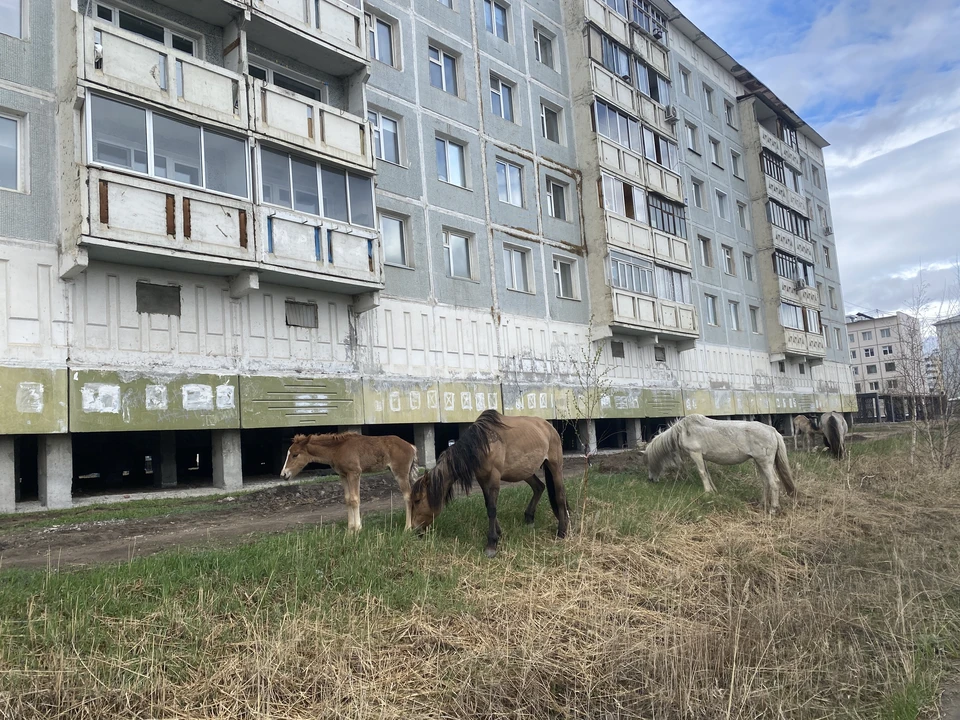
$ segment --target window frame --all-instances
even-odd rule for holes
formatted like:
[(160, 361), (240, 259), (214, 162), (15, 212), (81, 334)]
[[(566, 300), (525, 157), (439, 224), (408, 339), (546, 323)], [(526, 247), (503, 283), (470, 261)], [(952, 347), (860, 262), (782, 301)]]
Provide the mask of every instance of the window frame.
[(747, 205), (741, 201), (737, 201), (737, 208), (738, 224), (742, 229), (749, 230), (749, 222), (747, 210)]
[(721, 163), (722, 157), (722, 144), (720, 140), (712, 136), (708, 136), (709, 140), (711, 156), (711, 163), (722, 170), (723, 166)]
[(727, 275), (735, 277), (737, 276), (735, 259), (733, 247), (728, 245), (721, 245), (721, 254), (723, 259), (724, 273)]
[(0, 109), (0, 120), (6, 120), (14, 123), (14, 165), (13, 170), (15, 183), (13, 187), (0, 186), (0, 191), (24, 194), (29, 194), (29, 165), (27, 161), (29, 149), (27, 146), (29, 134), (27, 130), (28, 121), (27, 116), (14, 114), (5, 109)]
[[(503, 243), (504, 279), (505, 289), (526, 294), (536, 294), (532, 258), (532, 252), (530, 248), (508, 243)], [(526, 287), (516, 287), (516, 268), (515, 261), (519, 257), (523, 267), (522, 276), (525, 281)], [(512, 277), (514, 285), (510, 285)]]
[[(515, 123), (514, 92), (516, 85), (495, 73), (490, 73), (490, 87), (491, 113), (495, 116), (500, 118), (508, 122)], [(500, 105), (500, 112), (496, 112), (496, 104)], [(503, 102), (505, 94), (508, 102)]]
[(708, 111), (711, 115), (716, 115), (716, 104), (714, 100), (714, 89), (704, 82), (702, 85), (705, 105)]
[[(246, 74), (252, 78), (261, 79), (250, 73), (251, 67), (263, 72), (266, 79), (260, 80), (274, 87), (326, 104), (328, 100), (328, 89), (326, 85), (313, 85), (315, 81), (306, 76), (282, 67), (256, 56), (249, 56), (248, 58)], [(316, 95), (307, 95), (275, 83), (277, 74), (298, 84), (316, 90)]]
[[(498, 201), (520, 208), (524, 208), (523, 170), (523, 166), (502, 158), (496, 158), (495, 163), (495, 172), (497, 177)], [(519, 199), (514, 197), (514, 190), (512, 185), (513, 175), (512, 176), (510, 170), (516, 170), (517, 186), (516, 191), (519, 195)], [(503, 167), (503, 172), (506, 200), (500, 192), (500, 168)], [(514, 202), (516, 198), (519, 202)]]
[[(540, 101), (540, 109), (541, 129), (543, 138), (559, 145), (563, 145), (564, 134), (563, 129), (563, 111), (560, 107), (541, 98)], [(551, 138), (548, 133), (547, 113), (553, 113), (556, 118), (556, 139)]]
[[(399, 167), (403, 167), (403, 149), (401, 125), (401, 119), (374, 108), (368, 108), (368, 121), (371, 125), (373, 132), (372, 142), (374, 150), (374, 156), (379, 160)], [(383, 138), (383, 120), (385, 119), (396, 124), (396, 161), (388, 159), (383, 156), (383, 149), (384, 145)], [(376, 122), (371, 118), (371, 114), (376, 117)]]
[[(129, 32), (150, 41), (157, 42), (142, 34), (120, 27), (120, 12), (127, 15), (162, 28), (164, 32), (163, 48), (186, 54), (199, 60), (205, 60), (205, 46), (203, 36), (157, 15), (137, 9), (130, 9), (127, 5), (98, 1), (92, 4), (92, 19), (107, 23), (125, 32)], [(173, 35), (178, 36), (193, 43), (194, 52), (190, 53), (173, 47)], [(98, 11), (100, 7), (110, 10), (112, 14), (112, 19), (108, 20), (100, 16)], [(23, 30), (24, 4), (21, 0), (21, 35)]]
[(742, 332), (742, 326), (739, 313), (740, 304), (738, 301), (728, 300), (728, 311), (732, 330), (738, 332)]
[[(482, 7), (484, 18), (484, 24), (487, 31), (503, 41), (509, 43), (510, 41), (510, 7), (494, 0), (483, 0)], [(503, 11), (503, 36), (498, 32), (497, 13), (498, 9)]]
[(729, 220), (728, 213), (729, 212), (728, 203), (729, 196), (718, 188), (715, 190), (715, 194), (717, 213), (720, 218), (725, 220)]
[[(534, 35), (534, 43), (535, 59), (542, 65), (556, 71), (556, 59), (554, 51), (554, 47), (556, 35), (548, 32), (538, 24), (534, 23), (533, 27)], [(549, 52), (550, 62), (545, 62), (543, 58), (545, 54), (541, 46), (541, 38), (546, 39), (550, 48)]]
[[(27, 23), (28, 19), (27, 14), (25, 11), (27, 5), (21, 0), (17, 0), (19, 11), (19, 16), (17, 19), (17, 33), (16, 35), (0, 30), (0, 35), (21, 40), (27, 39)], [(11, 188), (3, 188), (7, 190)]]
[(708, 325), (715, 327), (720, 327), (718, 313), (717, 296), (708, 293), (704, 293), (705, 307), (705, 320)]
[[(446, 274), (447, 278), (476, 282), (475, 238), (467, 232), (451, 228), (443, 227), (442, 234)], [(454, 271), (454, 265), (453, 252), (450, 240), (451, 237), (465, 240), (466, 254), (469, 275), (457, 275)]]
[[(454, 54), (439, 44), (432, 44), (428, 43), (428, 73), (430, 80), (430, 86), (454, 97), (461, 98), (460, 65), (460, 56)], [(440, 68), (441, 76), (441, 86), (433, 85), (433, 74), (429, 72), (429, 65), (436, 65)], [(448, 58), (453, 62), (453, 75), (452, 79), (453, 93), (449, 88), (448, 74), (445, 59)], [(432, 56), (433, 51), (437, 53), (438, 57), (436, 61)]]
[[(442, 177), (439, 166), (437, 167), (438, 177), (438, 181), (452, 186), (466, 189), (469, 187), (468, 182), (469, 178), (468, 167), (467, 145), (445, 136), (436, 135), (435, 138), (435, 156), (436, 154), (436, 144), (441, 141), (444, 145), (444, 163), (443, 174), (446, 178)], [(450, 163), (449, 161), (451, 144), (452, 145), (461, 149), (461, 165), (463, 177), (462, 176), (463, 184), (457, 183), (450, 180)]]
[(762, 335), (762, 320), (760, 314), (760, 306), (749, 306), (749, 312), (751, 327), (751, 333), (757, 335)]
[(735, 122), (735, 106), (728, 100), (724, 99), (724, 115), (726, 124), (737, 131), (738, 127)]
[(751, 282), (755, 280), (753, 261), (754, 257), (753, 254), (742, 252), (742, 262), (744, 269), (744, 275), (745, 279)]
[(691, 178), (691, 183), (693, 187), (693, 196), (694, 206), (700, 209), (704, 209), (703, 202), (703, 194), (704, 182), (695, 178)]
[[(558, 299), (579, 301), (581, 299), (580, 292), (578, 267), (576, 259), (558, 255), (552, 255), (553, 270), (555, 279), (555, 292)], [(563, 294), (561, 265), (566, 265), (570, 267), (570, 279), (571, 285), (570, 289), (571, 295), (565, 295)]]
[(742, 180), (744, 179), (743, 170), (742, 155), (731, 148), (730, 152), (731, 158), (731, 170), (734, 177)]
[(632, 257), (623, 252), (613, 251), (610, 255), (610, 262), (609, 269), (611, 286), (619, 290), (639, 295), (651, 297), (656, 297), (655, 267), (652, 261), (645, 259)]
[(693, 98), (694, 96), (691, 90), (692, 86), (690, 82), (691, 78), (691, 70), (679, 64), (679, 70), (681, 90), (688, 98)]
[(698, 241), (700, 249), (700, 258), (702, 266), (708, 268), (715, 268), (712, 247), (712, 239), (698, 234)]
[[(548, 175), (545, 180), (546, 190), (548, 216), (557, 220), (566, 222), (569, 221), (567, 215), (567, 189), (569, 185)], [(562, 213), (556, 214), (556, 196), (555, 189), (559, 189), (561, 200), (560, 204)]]
[(686, 149), (691, 151), (700, 156), (699, 127), (688, 120), (684, 120), (684, 132), (686, 143)]
[[(409, 269), (413, 269), (413, 264), (409, 260), (408, 235), (406, 228), (407, 222), (409, 218), (389, 212), (378, 211), (379, 218), (378, 229), (380, 233), (383, 252), (384, 264), (393, 267)], [(400, 244), (401, 258), (400, 262), (393, 260), (387, 259), (387, 245), (384, 241), (385, 235), (382, 222), (386, 219), (395, 221), (399, 224), (400, 232)]]
[(634, 220), (645, 223), (650, 223), (648, 212), (648, 195), (643, 188), (605, 172), (601, 172), (600, 184), (601, 190), (601, 206), (607, 211)]
[[(401, 34), (394, 31), (397, 23), (379, 15), (368, 11), (365, 15), (369, 22), (367, 30), (368, 54), (370, 58), (388, 66), (399, 69), (397, 61), (398, 54), (395, 39)], [(381, 26), (386, 27), (390, 50), (389, 62), (379, 56), (380, 42), (379, 30)], [(374, 42), (370, 42), (372, 36)]]

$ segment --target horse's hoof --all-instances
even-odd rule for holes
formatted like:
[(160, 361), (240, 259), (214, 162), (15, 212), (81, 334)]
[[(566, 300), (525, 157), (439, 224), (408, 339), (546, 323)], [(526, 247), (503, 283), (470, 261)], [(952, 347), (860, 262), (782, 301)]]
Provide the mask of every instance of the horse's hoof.
[(487, 558), (494, 558), (497, 554), (497, 549), (495, 548), (487, 547), (485, 550), (485, 554)]
[(535, 517), (532, 515), (525, 515), (524, 518), (524, 523), (528, 525), (533, 525), (535, 521)]
[(558, 530), (557, 535), (556, 534), (557, 539), (565, 539), (567, 535), (567, 531), (566, 530), (562, 530), (562, 531)]

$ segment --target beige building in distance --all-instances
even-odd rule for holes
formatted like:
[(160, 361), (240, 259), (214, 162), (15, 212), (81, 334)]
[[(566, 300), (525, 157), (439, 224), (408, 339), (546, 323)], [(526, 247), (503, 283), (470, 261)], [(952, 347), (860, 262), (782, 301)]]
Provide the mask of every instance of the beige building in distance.
[[(926, 394), (926, 371), (923, 361), (920, 324), (917, 319), (905, 313), (899, 312), (892, 315), (875, 317), (862, 313), (847, 316), (847, 327), (850, 358), (857, 396), (873, 394), (879, 399), (873, 403), (874, 413), (872, 417), (886, 418), (892, 414), (893, 396), (906, 396), (912, 394)], [(865, 404), (861, 402), (861, 416)]]

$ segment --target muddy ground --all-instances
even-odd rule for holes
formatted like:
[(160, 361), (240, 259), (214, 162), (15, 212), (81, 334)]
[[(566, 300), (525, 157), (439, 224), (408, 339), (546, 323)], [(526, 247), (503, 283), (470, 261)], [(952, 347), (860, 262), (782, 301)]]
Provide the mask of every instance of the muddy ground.
[[(81, 566), (98, 563), (121, 562), (175, 547), (194, 548), (227, 545), (255, 534), (293, 530), (300, 526), (341, 521), (347, 519), (340, 483), (335, 480), (328, 482), (279, 486), (234, 496), (212, 496), (195, 499), (189, 502), (203, 505), (202, 511), (169, 513), (147, 518), (83, 521), (83, 512), (73, 511), (63, 524), (37, 528), (35, 514), (0, 516), (0, 569)], [(365, 475), (361, 482), (361, 514), (403, 508), (403, 499), (391, 474)], [(102, 512), (103, 507), (90, 506), (84, 509), (92, 514)]]

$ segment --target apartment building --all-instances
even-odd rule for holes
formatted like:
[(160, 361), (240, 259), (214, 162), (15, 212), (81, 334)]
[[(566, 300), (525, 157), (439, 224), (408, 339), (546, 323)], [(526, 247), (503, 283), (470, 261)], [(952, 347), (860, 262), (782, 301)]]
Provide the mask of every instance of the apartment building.
[(380, 0), (72, 0), (0, 0), (0, 245), (5, 291), (0, 337), (0, 512), (34, 500), (50, 508), (70, 505), (72, 494), (195, 481), (233, 489), (245, 475), (275, 473), (293, 431), (351, 428), (401, 434), (416, 442), (426, 463), (484, 409), (576, 420), (585, 375), (607, 377), (596, 417), (580, 423), (588, 444), (630, 443), (683, 413), (760, 418), (786, 426), (791, 413), (856, 408), (840, 307), (842, 302), (820, 135), (668, 3), (618, 0), (419, 0), (409, 3)]
[(926, 370), (923, 363), (922, 338), (918, 319), (901, 312), (889, 316), (875, 317), (862, 313), (847, 316), (847, 328), (851, 367), (854, 377), (856, 393), (877, 393), (894, 395), (925, 394)]
[(935, 371), (936, 377), (939, 382), (939, 392), (946, 395), (948, 401), (955, 401), (960, 398), (960, 315), (940, 320), (934, 324), (937, 332), (938, 346), (935, 363)]

